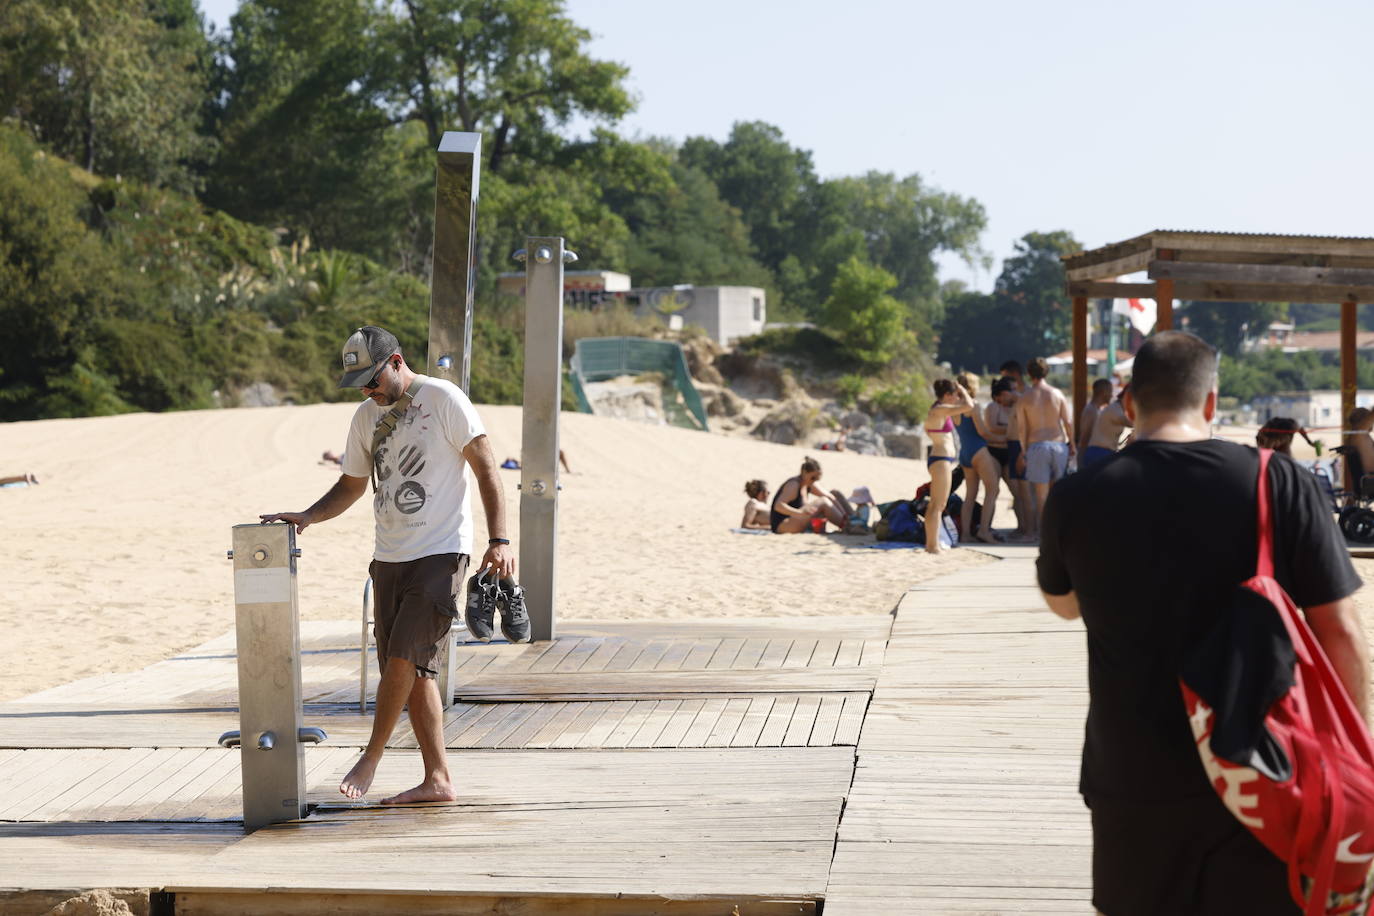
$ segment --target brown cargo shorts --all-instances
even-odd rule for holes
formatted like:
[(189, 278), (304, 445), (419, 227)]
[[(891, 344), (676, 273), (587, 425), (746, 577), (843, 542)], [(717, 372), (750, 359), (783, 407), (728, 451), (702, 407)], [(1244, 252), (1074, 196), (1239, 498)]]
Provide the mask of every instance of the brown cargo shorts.
[(384, 674), (389, 659), (400, 659), (415, 665), (417, 677), (436, 677), (435, 663), (441, 640), (446, 637), (458, 612), (469, 560), (466, 554), (447, 553), (396, 563), (373, 560), (369, 568), (374, 588), (374, 628), (379, 666)]

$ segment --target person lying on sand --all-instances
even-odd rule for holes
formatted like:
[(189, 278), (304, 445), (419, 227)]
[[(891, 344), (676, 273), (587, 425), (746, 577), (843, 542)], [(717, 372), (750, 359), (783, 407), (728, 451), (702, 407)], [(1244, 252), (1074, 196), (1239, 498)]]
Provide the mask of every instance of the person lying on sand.
[(0, 486), (22, 486), (37, 485), (39, 482), (38, 478), (32, 473), (24, 473), (26, 474), (0, 478)]

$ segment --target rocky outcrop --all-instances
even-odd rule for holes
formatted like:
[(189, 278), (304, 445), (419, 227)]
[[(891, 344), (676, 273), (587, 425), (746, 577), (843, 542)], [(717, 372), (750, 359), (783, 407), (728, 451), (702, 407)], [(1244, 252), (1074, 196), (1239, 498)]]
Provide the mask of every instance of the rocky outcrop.
[(729, 388), (697, 381), (696, 386), (709, 417), (737, 417), (745, 413), (749, 403)]
[(752, 435), (765, 441), (786, 444), (804, 443), (814, 429), (819, 425), (822, 414), (819, 404), (811, 399), (796, 397), (783, 401), (765, 415), (753, 430)]
[(662, 388), (660, 383), (651, 381), (640, 382), (628, 376), (603, 381), (586, 383), (584, 389), (594, 414), (656, 425), (665, 425)]

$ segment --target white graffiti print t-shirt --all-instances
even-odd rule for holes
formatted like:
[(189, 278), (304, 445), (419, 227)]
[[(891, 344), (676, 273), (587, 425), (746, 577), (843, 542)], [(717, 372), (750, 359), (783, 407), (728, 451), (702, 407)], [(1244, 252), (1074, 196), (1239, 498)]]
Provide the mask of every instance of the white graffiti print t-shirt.
[(486, 432), (467, 394), (449, 381), (420, 376), (423, 385), (392, 433), (373, 456), (368, 454), (376, 424), (392, 409), (368, 400), (359, 405), (352, 421), (342, 467), (346, 475), (370, 478), (374, 458), (379, 478), (373, 502), (376, 527), (374, 559), (385, 562), (402, 562), (444, 553), (472, 553), (473, 530), (468, 469), (461, 451), (476, 437)]

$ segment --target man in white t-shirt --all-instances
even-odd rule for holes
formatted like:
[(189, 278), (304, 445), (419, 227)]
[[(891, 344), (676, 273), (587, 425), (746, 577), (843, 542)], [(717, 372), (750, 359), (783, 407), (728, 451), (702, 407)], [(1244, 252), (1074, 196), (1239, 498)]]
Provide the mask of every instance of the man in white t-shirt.
[[(382, 800), (382, 805), (456, 799), (447, 764), (442, 727), (442, 703), (435, 679), (437, 653), (457, 614), (474, 538), (467, 470), (473, 471), (487, 517), (489, 540), (478, 570), (507, 581), (515, 575), (516, 559), (506, 532), (502, 484), (484, 428), (467, 395), (449, 381), (418, 375), (407, 366), (396, 337), (384, 329), (370, 326), (357, 329), (343, 347), (342, 388), (360, 388), (367, 398), (354, 413), (338, 482), (308, 510), (260, 516), (264, 522), (287, 521), (298, 530), (341, 514), (367, 491), (370, 478), (374, 485), (375, 549), (370, 571), (374, 584), (374, 627), (382, 676), (377, 689), (375, 719), (367, 749), (339, 786), (343, 795), (357, 799), (366, 793), (403, 708), (407, 707), (425, 767), (424, 781), (412, 789)], [(513, 642), (529, 640), (529, 621), (522, 600), (502, 608), (502, 629)]]

